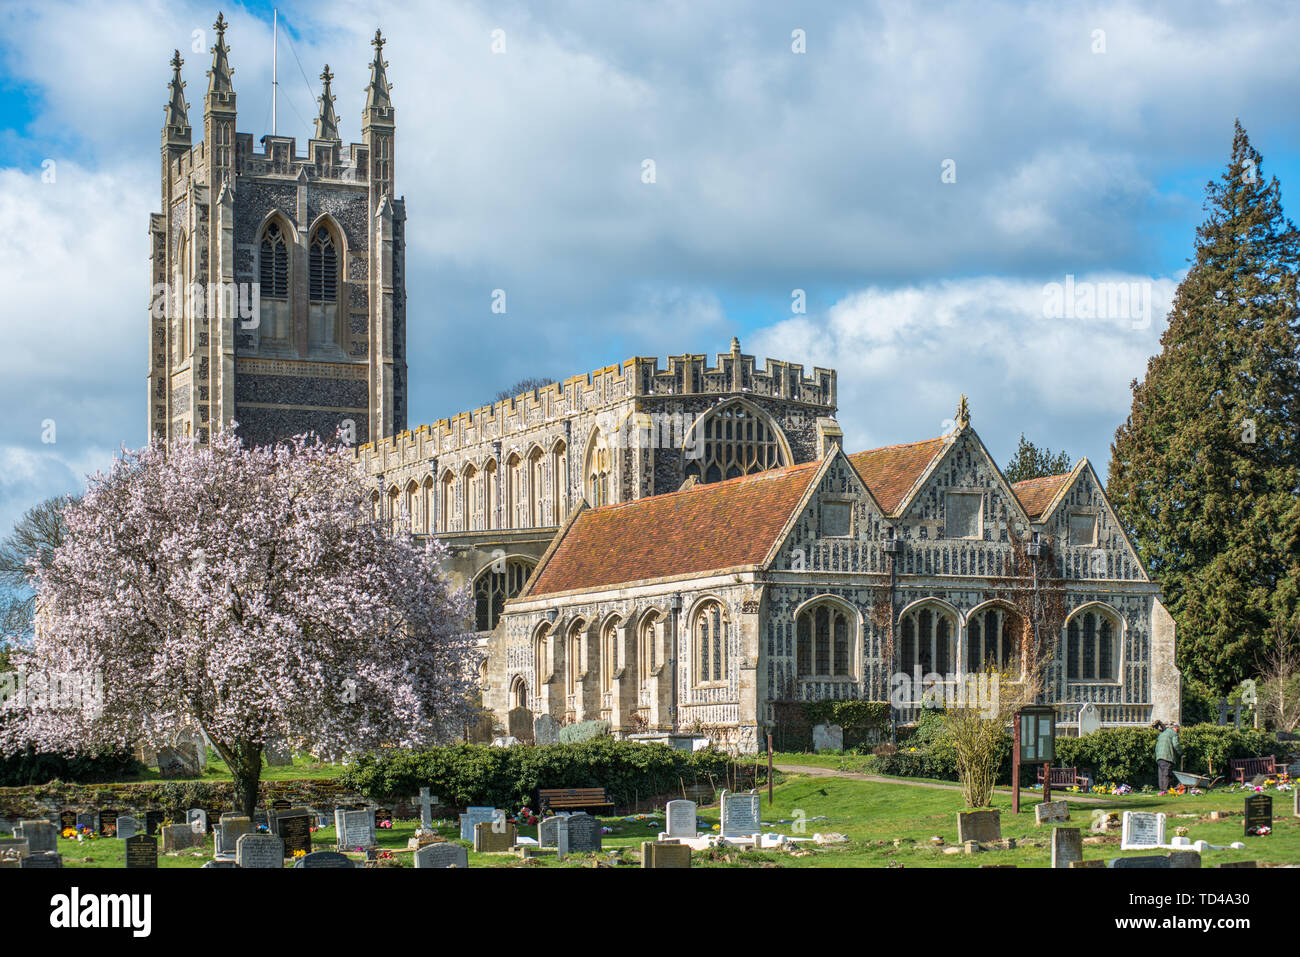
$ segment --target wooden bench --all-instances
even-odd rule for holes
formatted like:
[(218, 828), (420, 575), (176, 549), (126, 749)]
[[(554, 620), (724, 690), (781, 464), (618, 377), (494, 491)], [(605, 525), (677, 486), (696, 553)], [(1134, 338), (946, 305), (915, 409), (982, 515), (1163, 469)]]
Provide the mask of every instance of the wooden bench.
[(589, 787), (591, 788), (538, 789), (538, 799), (539, 811), (544, 814), (549, 811), (570, 810), (614, 806), (603, 787)]
[(1050, 785), (1052, 789), (1065, 789), (1076, 787), (1085, 792), (1090, 790), (1092, 782), (1091, 772), (1086, 769), (1081, 773), (1077, 767), (1052, 767), (1040, 766), (1038, 773), (1038, 783), (1044, 784), (1044, 771), (1050, 772)]
[(1247, 783), (1259, 774), (1274, 776), (1279, 773), (1275, 757), (1271, 755), (1261, 757), (1229, 759), (1230, 779), (1237, 783)]

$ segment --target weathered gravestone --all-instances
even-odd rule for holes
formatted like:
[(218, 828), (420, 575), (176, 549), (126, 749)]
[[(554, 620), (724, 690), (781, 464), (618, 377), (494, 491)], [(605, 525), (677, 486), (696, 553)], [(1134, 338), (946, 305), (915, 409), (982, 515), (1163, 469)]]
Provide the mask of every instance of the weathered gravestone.
[(390, 827), (395, 817), (392, 811), (385, 807), (374, 808), (374, 822), (376, 831), (382, 828), (386, 821)]
[(268, 766), (275, 767), (288, 766), (292, 764), (292, 751), (281, 742), (269, 742), (264, 745), (263, 753)]
[(534, 736), (534, 720), (532, 712), (528, 709), (520, 707), (512, 709), (507, 712), (507, 735), (515, 737), (522, 743), (532, 743)]
[(144, 830), (147, 835), (155, 835), (165, 819), (165, 815), (163, 811), (159, 810), (149, 810), (145, 812), (144, 823)]
[(1272, 797), (1265, 794), (1253, 794), (1245, 798), (1244, 812), (1245, 816), (1244, 828), (1246, 836), (1258, 836), (1271, 833), (1273, 824)]
[(21, 858), (19, 864), (20, 869), (37, 868), (62, 868), (62, 857), (58, 852), (52, 851), (33, 853)]
[(1115, 869), (1143, 868), (1168, 869), (1170, 865), (1169, 857), (1164, 855), (1141, 856), (1114, 858), (1109, 861), (1108, 867)]
[(420, 810), (421, 829), (431, 829), (433, 820), (432, 815), (432, 806), (437, 803), (439, 799), (431, 794), (430, 788), (426, 787), (421, 787), (418, 802)]
[(585, 812), (579, 812), (571, 815), (567, 818), (567, 825), (569, 845), (569, 851), (573, 853), (588, 853), (599, 852), (602, 847), (602, 836), (599, 821), (593, 816)]
[(0, 859), (17, 858), (28, 856), (30, 852), (30, 848), (27, 840), (15, 839), (0, 839)]
[(491, 747), (498, 747), (507, 748), (517, 746), (521, 744), (520, 740), (511, 735), (494, 738), (491, 742)]
[(517, 832), (515, 824), (507, 821), (502, 825), (497, 822), (487, 822), (475, 824), (473, 845), (476, 853), (499, 853), (508, 852), (512, 849), (517, 837)]
[(202, 733), (197, 728), (187, 727), (181, 729), (175, 736), (174, 745), (177, 750), (182, 752), (190, 763), (201, 773), (207, 764), (207, 743)]
[(238, 866), (233, 859), (212, 859), (201, 865), (201, 869), (234, 869)]
[(159, 750), (157, 760), (159, 771), (162, 777), (170, 779), (196, 777), (201, 775), (202, 769), (198, 763), (196, 756), (190, 751), (168, 746)]
[(1054, 827), (1052, 832), (1051, 863), (1051, 868), (1068, 868), (1074, 863), (1082, 860), (1082, 833), (1080, 828), (1064, 827)]
[(739, 793), (730, 792), (724, 789), (720, 796), (721, 818), (721, 834), (724, 838), (737, 837), (750, 837), (761, 831), (760, 814), (760, 799), (756, 790)]
[(343, 854), (330, 851), (317, 851), (298, 859), (294, 865), (294, 869), (335, 868), (355, 868), (355, 863)]
[(555, 843), (557, 858), (563, 859), (570, 853), (570, 836), (568, 815), (564, 815), (556, 822), (555, 833)]
[(306, 808), (296, 808), (277, 814), (278, 835), (284, 844), (285, 857), (294, 858), (299, 852), (303, 855), (311, 854), (312, 849), (311, 829), (314, 818)]
[(132, 869), (137, 868), (156, 868), (158, 859), (158, 842), (156, 838), (143, 834), (136, 834), (124, 842), (125, 848), (125, 866)]
[(843, 728), (838, 725), (817, 724), (812, 729), (813, 748), (815, 752), (832, 751), (838, 751), (843, 750)]
[(1059, 801), (1043, 802), (1035, 806), (1035, 819), (1037, 825), (1062, 823), (1069, 820), (1069, 807), (1067, 801)]
[(162, 853), (169, 853), (204, 846), (207, 836), (195, 832), (189, 824), (180, 824), (161, 827), (162, 847)]
[(557, 834), (560, 824), (568, 816), (563, 814), (548, 817), (541, 820), (538, 829), (538, 842), (540, 847), (555, 847), (557, 843)]
[(368, 848), (376, 845), (374, 822), (374, 813), (369, 810), (344, 810), (340, 809), (335, 812), (337, 839), (337, 846), (343, 849)]
[(236, 862), (241, 869), (278, 869), (283, 867), (284, 851), (284, 843), (279, 837), (269, 834), (256, 834), (250, 833), (240, 836), (236, 846)]
[(1100, 729), (1101, 723), (1099, 711), (1091, 702), (1084, 704), (1078, 714), (1078, 728), (1080, 738)]
[(972, 841), (981, 844), (999, 842), (1002, 838), (1000, 824), (1000, 812), (996, 810), (977, 810), (975, 811), (959, 812), (957, 816), (958, 830), (958, 843), (963, 844)]
[(666, 804), (666, 834), (670, 837), (685, 837), (694, 838), (698, 835), (697, 824), (697, 806), (694, 801), (680, 799), (671, 801)]
[(136, 817), (129, 815), (121, 815), (116, 818), (117, 838), (125, 840), (136, 835), (140, 830), (140, 822)]
[(206, 835), (208, 828), (208, 823), (207, 812), (202, 809), (190, 809), (187, 813), (187, 821), (192, 830), (197, 834)]
[(1163, 813), (1124, 811), (1121, 838), (1121, 850), (1152, 848), (1166, 844), (1166, 815)]
[(659, 842), (642, 842), (641, 851), (642, 868), (684, 868), (689, 869), (691, 865), (691, 850), (689, 846), (677, 842), (667, 841)]
[(559, 725), (557, 720), (549, 714), (542, 714), (535, 718), (533, 726), (534, 743), (539, 746), (547, 746), (557, 744), (559, 739)]
[(468, 868), (468, 851), (463, 845), (450, 843), (435, 843), (426, 845), (415, 851), (414, 856), (414, 868)]
[(19, 840), (25, 840), (28, 844), (30, 854), (34, 855), (47, 852), (57, 852), (58, 829), (48, 821), (42, 820), (22, 820), (14, 832), (14, 837)]
[(114, 809), (99, 811), (99, 829), (98, 833), (102, 836), (116, 836), (117, 824), (119, 816), (118, 811)]
[(1170, 867), (1174, 869), (1185, 868), (1201, 868), (1201, 856), (1199, 852), (1194, 850), (1177, 850), (1170, 852), (1169, 856), (1170, 862)]
[(93, 833), (95, 828), (96, 821), (96, 817), (93, 813), (85, 812), (78, 812), (76, 816), (76, 829), (78, 833), (88, 831)]
[(233, 859), (236, 853), (238, 842), (241, 837), (253, 832), (252, 821), (248, 818), (243, 816), (223, 814), (219, 822), (216, 832), (220, 839), (216, 847), (216, 856), (220, 858), (228, 858)]
[(465, 813), (460, 815), (460, 836), (462, 840), (473, 841), (474, 829), (477, 824), (497, 820), (504, 823), (504, 811), (498, 811), (495, 807), (479, 806), (469, 806)]

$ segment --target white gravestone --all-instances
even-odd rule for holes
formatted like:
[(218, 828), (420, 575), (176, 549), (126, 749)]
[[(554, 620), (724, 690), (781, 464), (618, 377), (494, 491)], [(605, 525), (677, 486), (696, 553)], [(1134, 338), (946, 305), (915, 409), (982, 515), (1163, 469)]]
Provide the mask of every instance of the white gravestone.
[(499, 812), (496, 808), (488, 806), (469, 806), (464, 814), (460, 815), (460, 834), (462, 840), (473, 841), (474, 827), (479, 823), (488, 823), (496, 821), (499, 815), (504, 823), (504, 812)]
[(813, 727), (812, 732), (814, 751), (818, 752), (829, 751), (843, 751), (843, 728), (838, 725), (833, 725), (818, 724)]
[(536, 717), (534, 721), (534, 744), (540, 746), (554, 745), (558, 743), (559, 724), (555, 718), (548, 714), (543, 714)]
[(1101, 721), (1098, 711), (1091, 702), (1084, 704), (1078, 714), (1078, 729), (1080, 738), (1100, 729)]
[(721, 833), (724, 838), (739, 837), (751, 837), (761, 831), (760, 812), (760, 799), (756, 790), (740, 793), (734, 793), (724, 790), (721, 794)]
[(284, 841), (274, 835), (258, 833), (246, 833), (239, 837), (236, 847), (236, 860), (238, 868), (247, 869), (282, 869), (284, 865)]
[(376, 845), (375, 832), (375, 818), (373, 810), (368, 809), (360, 810), (336, 810), (335, 815), (336, 821), (337, 847), (347, 849), (372, 847)]
[(1166, 814), (1160, 813), (1133, 811), (1125, 811), (1123, 815), (1121, 843), (1121, 850), (1140, 849), (1158, 847), (1166, 844)]
[(697, 806), (695, 802), (690, 800), (680, 799), (666, 803), (666, 835), (670, 838), (688, 837), (693, 838), (697, 836)]
[(563, 860), (569, 853), (569, 819), (567, 816), (559, 819), (556, 823), (555, 835), (557, 854), (557, 859)]

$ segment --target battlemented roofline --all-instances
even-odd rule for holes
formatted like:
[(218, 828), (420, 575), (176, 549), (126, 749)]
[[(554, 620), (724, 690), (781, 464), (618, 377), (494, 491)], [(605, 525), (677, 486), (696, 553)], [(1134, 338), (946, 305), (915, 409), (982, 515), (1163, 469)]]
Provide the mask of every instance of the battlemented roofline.
[(767, 358), (765, 368), (756, 367), (755, 357), (741, 353), (738, 340), (733, 339), (731, 352), (717, 354), (717, 364), (709, 367), (706, 354), (685, 354), (667, 357), (667, 369), (660, 370), (657, 357), (636, 357), (486, 405), (357, 448), (357, 456), (367, 458), (386, 447), (391, 453), (414, 444), (422, 455), (425, 442), (431, 442), (434, 453), (449, 438), (454, 446), (500, 436), (512, 427), (521, 428), (536, 421), (532, 414), (539, 413), (542, 421), (571, 412), (596, 409), (637, 397), (727, 394), (737, 393), (795, 401), (835, 412), (836, 371), (815, 366), (811, 375), (804, 375), (802, 364)]

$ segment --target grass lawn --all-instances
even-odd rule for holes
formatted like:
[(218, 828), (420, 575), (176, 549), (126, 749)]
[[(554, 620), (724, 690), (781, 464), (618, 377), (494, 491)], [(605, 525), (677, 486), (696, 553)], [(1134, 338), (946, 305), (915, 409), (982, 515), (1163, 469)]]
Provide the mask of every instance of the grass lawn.
[[(956, 843), (956, 812), (963, 808), (958, 791), (790, 774), (775, 790), (775, 804), (769, 807), (763, 790), (762, 815), (765, 829), (808, 838), (817, 832), (840, 832), (849, 838), (847, 845), (804, 845), (794, 852), (719, 850), (694, 854), (694, 866), (877, 867), (974, 867), (991, 863), (1046, 867), (1050, 865), (1050, 827), (1035, 827), (1033, 809), (1036, 799), (1022, 795), (1022, 813), (1012, 816), (1009, 795), (996, 795), (994, 805), (1002, 811), (1002, 836), (1017, 840), (1016, 849), (944, 855), (943, 847)], [(1091, 838), (1087, 830), (1094, 808), (1162, 811), (1168, 815), (1167, 828), (1171, 839), (1176, 827), (1187, 827), (1189, 839), (1225, 845), (1245, 840), (1246, 850), (1207, 851), (1204, 865), (1246, 860), (1279, 863), (1300, 863), (1300, 820), (1291, 816), (1291, 794), (1274, 792), (1275, 833), (1260, 838), (1243, 838), (1243, 792), (1217, 792), (1202, 796), (1131, 795), (1107, 799), (1106, 805), (1073, 806), (1071, 824), (1084, 827), (1085, 842)], [(637, 865), (640, 842), (653, 839), (662, 828), (662, 815), (639, 821), (601, 818), (613, 832), (604, 836), (605, 862), (612, 851), (623, 849), (623, 863)], [(122, 842), (110, 839), (81, 842), (59, 839), (65, 867), (121, 867), (124, 855)], [(481, 855), (470, 852), (470, 866), (593, 866), (596, 855), (574, 856), (562, 863), (549, 856), (523, 861), (513, 855)], [(405, 847), (418, 822), (396, 821), (392, 830), (380, 830), (378, 841), (403, 866), (411, 866), (411, 854)], [(198, 867), (212, 856), (211, 839), (205, 847), (158, 858), (161, 867)], [(1085, 859), (1120, 857), (1117, 829), (1084, 846)], [(333, 849), (334, 828), (325, 828), (312, 835), (317, 849)], [(438, 830), (451, 841), (458, 837), (457, 823), (445, 820)], [(710, 825), (718, 823), (718, 808), (702, 807), (698, 815)], [(1236, 812), (1223, 821), (1207, 820), (1211, 810)], [(536, 827), (522, 826), (519, 834), (536, 838)], [(932, 836), (943, 837), (944, 845), (932, 845)], [(1126, 855), (1158, 852), (1122, 852)]]

